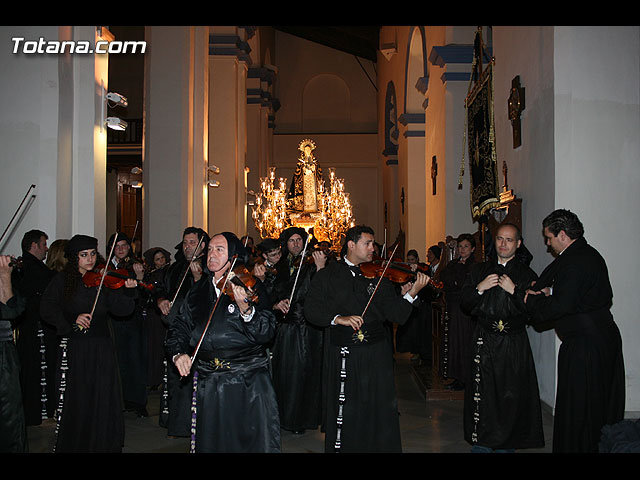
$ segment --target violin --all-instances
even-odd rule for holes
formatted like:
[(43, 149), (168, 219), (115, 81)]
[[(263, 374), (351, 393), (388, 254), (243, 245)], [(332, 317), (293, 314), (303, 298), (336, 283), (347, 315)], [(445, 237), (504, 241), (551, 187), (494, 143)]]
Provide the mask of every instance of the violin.
[[(115, 270), (108, 270), (104, 277), (103, 286), (112, 289), (118, 289), (124, 286), (127, 280), (132, 278), (126, 269), (119, 269)], [(88, 287), (98, 287), (102, 280), (102, 267), (85, 273), (82, 278), (84, 284)], [(138, 285), (149, 291), (154, 290), (154, 285), (145, 282), (137, 281)]]
[(133, 266), (136, 264), (141, 264), (146, 272), (146, 267), (144, 262), (133, 256), (129, 255), (118, 262), (117, 267), (118, 270), (124, 270), (126, 269), (133, 270)]
[(11, 260), (9, 262), (8, 266), (11, 267), (15, 267), (19, 269), (22, 268), (23, 264), (23, 260), (22, 257), (15, 257), (11, 256)]
[(313, 253), (318, 252), (322, 252), (325, 254), (327, 261), (332, 259), (336, 259), (336, 254), (332, 251), (330, 247), (316, 245), (312, 250), (308, 250), (305, 255), (305, 259), (302, 259), (302, 255), (298, 255), (293, 262), (293, 267), (298, 268), (302, 264), (304, 265), (314, 263)]
[[(417, 272), (428, 273), (428, 268), (419, 266), (415, 272), (411, 269), (410, 264), (396, 261), (390, 261), (388, 265), (383, 259), (375, 259), (369, 262), (364, 262), (359, 265), (364, 277), (370, 279), (380, 277), (384, 272), (384, 277), (389, 279), (393, 283), (403, 284), (415, 280)], [(442, 283), (429, 278), (428, 284), (437, 289), (444, 288)]]
[(234, 302), (236, 301), (234, 295), (233, 290), (231, 285), (232, 283), (243, 288), (247, 294), (247, 300), (250, 305), (256, 305), (259, 300), (258, 296), (253, 289), (258, 280), (255, 277), (246, 267), (247, 266), (240, 264), (242, 265), (235, 266), (231, 272), (229, 272), (228, 277), (223, 290), (223, 293), (229, 296)]
[(277, 275), (277, 270), (275, 266), (275, 265), (268, 266), (264, 257), (261, 256), (256, 259), (255, 264), (260, 264), (265, 266), (266, 272), (270, 273), (273, 275)]

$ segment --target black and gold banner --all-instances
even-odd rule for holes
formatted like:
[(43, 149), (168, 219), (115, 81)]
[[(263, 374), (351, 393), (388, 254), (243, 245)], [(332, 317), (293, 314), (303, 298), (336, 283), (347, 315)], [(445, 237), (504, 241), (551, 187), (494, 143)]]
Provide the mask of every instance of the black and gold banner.
[(492, 64), (490, 63), (482, 73), (466, 100), (467, 116), (467, 137), (469, 154), (470, 176), (470, 199), (473, 218), (477, 219), (491, 209), (500, 205), (500, 195), (496, 153), (493, 108), (493, 79)]

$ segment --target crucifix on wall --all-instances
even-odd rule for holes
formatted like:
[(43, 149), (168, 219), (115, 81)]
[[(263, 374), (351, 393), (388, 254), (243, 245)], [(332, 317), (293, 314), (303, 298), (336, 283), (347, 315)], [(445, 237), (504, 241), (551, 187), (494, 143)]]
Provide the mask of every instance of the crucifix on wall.
[(437, 161), (436, 156), (433, 156), (432, 159), (431, 173), (432, 183), (432, 195), (436, 195), (436, 189), (437, 169)]
[(508, 113), (512, 124), (513, 136), (513, 148), (518, 148), (521, 144), (521, 114), (525, 107), (525, 89), (521, 87), (519, 74), (512, 80), (512, 84), (508, 101)]

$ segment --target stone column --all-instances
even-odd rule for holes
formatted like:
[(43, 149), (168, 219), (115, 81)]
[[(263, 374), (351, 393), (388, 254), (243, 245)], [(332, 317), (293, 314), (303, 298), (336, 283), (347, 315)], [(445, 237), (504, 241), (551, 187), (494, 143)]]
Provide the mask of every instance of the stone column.
[(145, 127), (143, 150), (143, 203), (144, 245), (161, 246), (170, 250), (181, 240), (184, 227), (195, 226), (208, 230), (206, 176), (208, 147), (208, 53), (207, 49), (208, 27), (167, 26), (145, 27), (145, 38), (148, 48), (145, 58), (145, 99), (144, 103)]
[[(92, 26), (70, 27), (42, 26), (11, 26), (0, 29), (9, 46), (1, 56), (4, 70), (0, 83), (3, 107), (1, 136), (3, 148), (2, 170), (5, 181), (2, 188), (0, 214), (8, 224), (31, 184), (36, 185), (0, 245), (0, 252), (19, 255), (22, 235), (28, 230), (39, 229), (48, 233), (50, 242), (57, 238), (68, 238), (77, 233), (97, 236), (101, 250), (105, 244), (106, 198), (106, 128), (104, 124), (103, 89), (108, 87), (108, 54), (89, 53), (97, 40), (110, 40), (108, 30)], [(67, 48), (65, 52), (46, 53), (46, 48), (55, 48), (55, 42), (65, 40), (86, 45), (85, 53)], [(42, 51), (29, 49), (40, 39), (44, 42)], [(13, 38), (22, 38), (15, 54)]]
[(245, 172), (247, 145), (247, 89), (246, 91), (248, 54), (249, 47), (246, 41), (247, 32), (239, 27), (212, 27), (209, 39), (209, 140), (209, 164), (219, 167), (220, 173), (212, 177), (221, 184), (217, 187), (209, 187), (208, 215), (210, 234), (228, 230), (235, 233), (240, 237), (247, 232), (245, 184)]

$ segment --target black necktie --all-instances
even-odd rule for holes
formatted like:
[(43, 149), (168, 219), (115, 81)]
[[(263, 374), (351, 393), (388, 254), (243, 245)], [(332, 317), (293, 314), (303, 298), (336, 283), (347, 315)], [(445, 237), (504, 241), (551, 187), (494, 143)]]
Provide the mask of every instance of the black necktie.
[(362, 274), (360, 267), (356, 265), (349, 265), (350, 270), (357, 276), (363, 275)]

